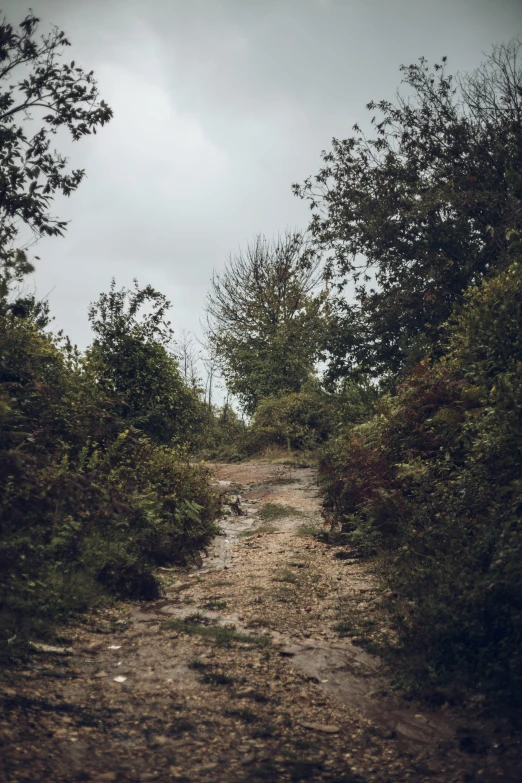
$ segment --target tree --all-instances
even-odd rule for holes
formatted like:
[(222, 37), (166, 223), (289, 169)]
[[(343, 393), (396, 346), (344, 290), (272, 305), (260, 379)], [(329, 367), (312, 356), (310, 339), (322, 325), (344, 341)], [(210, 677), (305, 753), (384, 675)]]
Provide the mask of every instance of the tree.
[[(157, 441), (167, 443), (173, 439), (187, 441), (198, 428), (200, 404), (195, 391), (185, 384), (175, 357), (168, 349), (174, 335), (167, 315), (170, 305), (166, 297), (149, 286), (140, 289), (138, 282), (134, 281), (134, 290), (117, 289), (113, 278), (109, 292), (103, 294), (90, 306), (89, 317), (95, 338), (87, 354), (87, 363), (101, 388), (119, 402), (118, 414), (133, 426), (144, 431)], [(149, 312), (141, 312), (145, 307)]]
[(175, 352), (178, 363), (186, 385), (196, 390), (200, 385), (197, 366), (201, 358), (200, 352), (196, 346), (196, 339), (192, 333), (184, 329), (180, 331), (180, 335), (175, 341)]
[(212, 411), (213, 405), (213, 398), (214, 386), (216, 382), (216, 378), (219, 378), (219, 362), (212, 345), (208, 344), (203, 345), (205, 352), (202, 359), (202, 363), (206, 374), (204, 386), (204, 399), (210, 411)]
[[(474, 72), (454, 79), (446, 72), (446, 58), (431, 71), (425, 59), (401, 69), (407, 94), (398, 94), (395, 102), (370, 102), (367, 109), (380, 113), (371, 119), (376, 135), (369, 139), (356, 124), (354, 137), (332, 141), (332, 150), (322, 154), (324, 165), (318, 175), (293, 188), (295, 193), (309, 202), (313, 215), (309, 229), (318, 247), (329, 254), (328, 271), (339, 292), (335, 316), (330, 319), (331, 377), (338, 377), (360, 371), (381, 377), (396, 372), (429, 354), (440, 352), (442, 327), (468, 287), (509, 261), (510, 235), (522, 226), (522, 210), (510, 187), (510, 175), (522, 169), (519, 144), (522, 132), (522, 88), (521, 41), (495, 47), (482, 66)], [(355, 301), (349, 304), (345, 293), (347, 284), (355, 286)]]
[(206, 303), (207, 321), (207, 338), (212, 352), (216, 356), (229, 391), (238, 397), (245, 411), (251, 415), (262, 398), (298, 391), (312, 373), (320, 349), (327, 292), (318, 290), (320, 281), (319, 262), (301, 235), (288, 233), (272, 242), (260, 236), (242, 252), (230, 259), (222, 275), (214, 275)]
[[(54, 196), (58, 191), (68, 196), (77, 189), (85, 174), (84, 170), (68, 170), (66, 158), (51, 148), (52, 139), (62, 127), (76, 140), (94, 132), (112, 118), (112, 111), (99, 96), (93, 72), (87, 73), (73, 62), (62, 62), (64, 51), (70, 44), (63, 32), (54, 27), (48, 35), (37, 36), (39, 19), (30, 13), (16, 28), (5, 20), (0, 22), (0, 241), (1, 277), (16, 282), (32, 268), (25, 255), (13, 249), (22, 224), (27, 226), (36, 238), (45, 235), (63, 235), (67, 223), (52, 216), (49, 210)], [(33, 121), (41, 124), (33, 135), (30, 131)]]

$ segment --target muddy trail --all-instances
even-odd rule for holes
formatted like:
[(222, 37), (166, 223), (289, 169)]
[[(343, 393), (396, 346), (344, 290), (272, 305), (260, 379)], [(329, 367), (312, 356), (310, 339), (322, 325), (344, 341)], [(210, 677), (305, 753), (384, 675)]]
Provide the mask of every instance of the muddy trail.
[(475, 724), (445, 706), (435, 711), (407, 702), (393, 692), (380, 660), (362, 650), (360, 638), (344, 638), (335, 630), (347, 607), (364, 615), (376, 634), (388, 632), (380, 608), (383, 598), (367, 566), (317, 541), (311, 534), (321, 523), (314, 469), (263, 464), (213, 465), (216, 480), (229, 493), (230, 513), (222, 521), (222, 532), (196, 569), (162, 569), (163, 599), (147, 603), (121, 604), (67, 629), (62, 648), (40, 648), (25, 666), (4, 672), (0, 681), (0, 780), (5, 783), (80, 781), (160, 781), (231, 783), (266, 781), (328, 781), (332, 783), (403, 781), (519, 781), (522, 773), (501, 738), (484, 740)]

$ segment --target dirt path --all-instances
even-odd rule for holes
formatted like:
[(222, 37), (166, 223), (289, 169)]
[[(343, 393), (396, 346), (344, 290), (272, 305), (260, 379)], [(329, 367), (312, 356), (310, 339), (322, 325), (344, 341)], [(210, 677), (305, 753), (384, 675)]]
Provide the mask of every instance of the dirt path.
[(327, 781), (334, 783), (413, 781), (514, 781), (522, 778), (502, 768), (497, 752), (465, 754), (467, 734), (448, 710), (423, 711), (391, 695), (378, 660), (332, 630), (339, 621), (339, 606), (348, 601), (367, 617), (378, 606), (379, 594), (364, 564), (334, 557), (336, 553), (310, 536), (310, 527), (321, 525), (313, 470), (261, 465), (214, 466), (216, 478), (232, 495), (241, 494), (241, 515), (232, 514), (223, 521), (223, 532), (198, 570), (163, 569), (164, 599), (146, 604), (124, 605), (84, 622), (66, 635), (66, 653), (42, 652), (25, 669), (12, 671), (0, 680), (4, 714), (0, 723), (0, 781), (58, 782), (65, 781), (172, 781), (226, 783), (268, 781)]

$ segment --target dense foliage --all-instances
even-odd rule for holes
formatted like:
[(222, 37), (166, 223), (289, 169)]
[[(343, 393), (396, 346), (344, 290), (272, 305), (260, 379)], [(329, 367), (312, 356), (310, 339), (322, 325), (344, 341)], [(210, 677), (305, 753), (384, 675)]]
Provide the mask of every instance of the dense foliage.
[(206, 459), (229, 462), (237, 462), (250, 456), (254, 451), (250, 430), (248, 423), (236, 413), (229, 403), (225, 403), (222, 407), (207, 408), (199, 437), (196, 441), (194, 447), (198, 453)]
[(96, 603), (107, 592), (135, 598), (152, 598), (159, 592), (152, 571), (154, 564), (184, 563), (216, 533), (213, 521), (219, 512), (220, 501), (210, 484), (207, 472), (200, 464), (191, 464), (183, 448), (157, 445), (120, 416), (121, 400), (100, 388), (91, 366), (68, 345), (43, 332), (31, 320), (11, 318), (0, 323), (0, 533), (1, 641), (24, 637), (35, 625)]
[(323, 153), (324, 166), (316, 176), (293, 188), (298, 195), (308, 200), (313, 213), (310, 230), (318, 246), (328, 254), (331, 278), (341, 291), (348, 283), (355, 288), (355, 303), (340, 295), (329, 331), (330, 369), (331, 377), (369, 373), (382, 379), (439, 350), (441, 328), (467, 288), (505, 264), (510, 231), (522, 225), (522, 207), (509, 178), (520, 154), (519, 142), (522, 124), (522, 69), (520, 61), (521, 41), (496, 47), (479, 70), (455, 80), (447, 72), (445, 61), (431, 70), (425, 60), (402, 68), (404, 88), (395, 101), (369, 102), (375, 136), (369, 138), (355, 125), (355, 135), (345, 140), (334, 140), (331, 151)]
[(419, 673), (438, 685), (452, 683), (487, 691), (496, 698), (519, 705), (522, 698), (522, 540), (519, 521), (522, 507), (522, 264), (517, 261), (497, 277), (467, 291), (465, 308), (451, 323), (449, 352), (438, 362), (426, 360), (408, 372), (394, 394), (382, 397), (375, 418), (350, 429), (332, 445), (322, 464), (328, 506), (339, 515), (345, 535), (363, 550), (390, 552), (383, 565), (388, 584), (399, 596), (397, 615), (402, 644)]
[(174, 334), (167, 318), (170, 302), (150, 286), (140, 289), (136, 280), (133, 291), (117, 290), (113, 279), (110, 291), (101, 295), (96, 303), (90, 306), (89, 316), (94, 334), (94, 341), (86, 356), (101, 388), (118, 399), (118, 414), (130, 425), (143, 431), (155, 440), (164, 443), (173, 441), (192, 443), (200, 430), (205, 418), (201, 403), (195, 390), (186, 385), (171, 347)]
[(257, 407), (251, 428), (251, 438), (253, 446), (258, 449), (271, 445), (278, 445), (291, 450), (313, 450), (325, 442), (335, 429), (336, 421), (336, 410), (333, 402), (326, 393), (311, 389), (278, 397), (268, 397), (262, 400)]

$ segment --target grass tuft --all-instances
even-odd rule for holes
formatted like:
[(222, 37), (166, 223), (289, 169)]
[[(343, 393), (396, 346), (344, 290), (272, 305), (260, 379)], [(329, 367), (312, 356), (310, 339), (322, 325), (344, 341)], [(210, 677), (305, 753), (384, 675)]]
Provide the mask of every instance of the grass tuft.
[(192, 621), (190, 617), (184, 620), (176, 619), (168, 620), (165, 624), (165, 628), (192, 635), (196, 635), (216, 642), (218, 645), (228, 647), (233, 642), (248, 644), (255, 646), (263, 647), (269, 644), (270, 640), (268, 637), (238, 632), (233, 628), (214, 625), (206, 625)]
[(222, 610), (226, 609), (228, 605), (227, 601), (219, 599), (209, 599), (202, 604), (202, 608), (209, 610)]
[(299, 510), (292, 507), (274, 503), (268, 503), (262, 507), (259, 512), (258, 517), (264, 521), (268, 522), (277, 519), (293, 516), (301, 516), (301, 512)]
[(311, 537), (319, 539), (322, 533), (321, 528), (314, 524), (305, 522), (298, 527), (297, 532), (298, 537)]
[(294, 584), (298, 583), (298, 579), (294, 573), (288, 570), (285, 570), (278, 575), (273, 578), (273, 581), (280, 582), (284, 582)]

